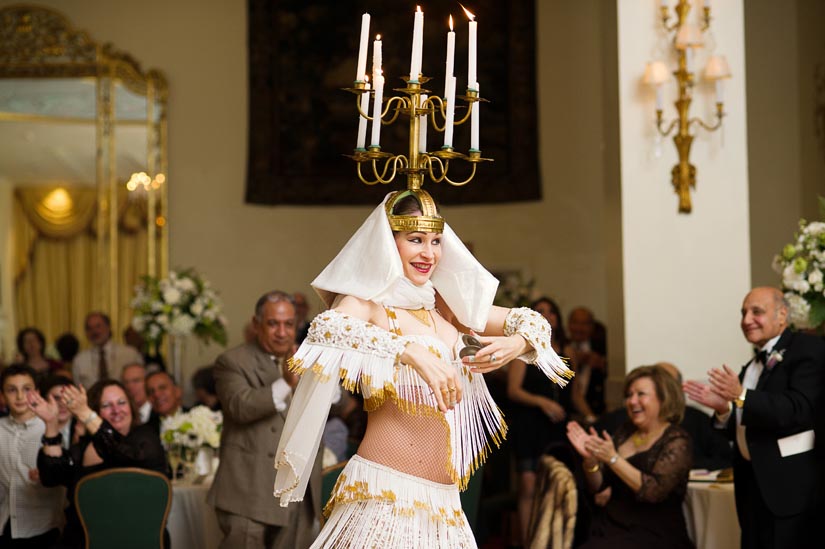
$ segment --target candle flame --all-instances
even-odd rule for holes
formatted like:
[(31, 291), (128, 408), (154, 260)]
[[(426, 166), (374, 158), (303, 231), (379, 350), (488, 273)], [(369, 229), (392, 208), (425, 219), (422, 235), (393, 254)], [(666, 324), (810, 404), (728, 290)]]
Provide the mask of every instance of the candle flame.
[(454, 30), (453, 19), (451, 14), (449, 17), (449, 24), (450, 30), (451, 32)]
[(382, 35), (378, 34), (376, 36), (376, 41), (381, 41), (381, 36)]
[(475, 19), (475, 15), (473, 14), (465, 7), (463, 5), (459, 3), (459, 4), (464, 11), (467, 16), (470, 20), (470, 21), (474, 21)]
[(415, 11), (420, 12), (422, 11), (420, 5), (417, 5), (417, 10)]
[(368, 83), (369, 81), (369, 75), (367, 74), (365, 74), (365, 82)]

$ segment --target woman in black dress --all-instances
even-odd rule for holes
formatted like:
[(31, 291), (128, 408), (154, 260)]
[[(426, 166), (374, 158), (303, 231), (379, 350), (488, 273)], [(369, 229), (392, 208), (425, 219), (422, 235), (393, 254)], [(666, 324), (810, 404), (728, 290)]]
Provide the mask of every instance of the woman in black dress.
[(672, 376), (657, 366), (644, 366), (629, 372), (625, 384), (625, 402), (630, 420), (616, 434), (615, 440), (605, 431), (601, 437), (591, 428), (589, 433), (575, 422), (568, 423), (568, 438), (582, 457), (586, 483), (590, 492), (596, 494), (596, 503), (601, 509), (593, 518), (588, 542), (581, 547), (614, 549), (648, 547), (689, 548), (693, 546), (689, 539), (682, 510), (692, 459), (692, 444), (689, 436), (679, 425), (684, 413), (684, 399), (681, 388)]
[(29, 399), (30, 406), (46, 425), (46, 430), (37, 462), (41, 483), (48, 487), (63, 485), (68, 488), (69, 505), (66, 510), (67, 523), (63, 533), (62, 547), (85, 547), (82, 527), (73, 505), (75, 485), (84, 477), (95, 472), (117, 467), (138, 467), (157, 471), (171, 477), (164, 450), (157, 435), (148, 425), (135, 425), (138, 417), (133, 403), (121, 383), (114, 380), (103, 380), (94, 384), (87, 393), (82, 387), (65, 386), (60, 398), (79, 423), (85, 426), (86, 434), (67, 450), (61, 446), (61, 436), (58, 421), (58, 405), (53, 395), (46, 399), (35, 393), (31, 393)]

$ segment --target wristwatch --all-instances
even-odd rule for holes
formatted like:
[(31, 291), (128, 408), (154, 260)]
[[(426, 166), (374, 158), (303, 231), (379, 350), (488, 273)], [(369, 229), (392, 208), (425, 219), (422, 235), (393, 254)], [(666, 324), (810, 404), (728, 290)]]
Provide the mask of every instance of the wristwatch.
[(610, 465), (614, 465), (617, 461), (619, 457), (618, 453), (616, 453), (608, 460), (608, 464)]
[(48, 437), (44, 434), (41, 438), (41, 443), (46, 446), (57, 446), (61, 445), (63, 440), (62, 433), (58, 433), (57, 435), (52, 437)]
[(740, 394), (738, 398), (734, 399), (734, 403), (737, 408), (743, 408), (746, 396), (747, 390), (749, 389), (743, 389), (741, 394)]

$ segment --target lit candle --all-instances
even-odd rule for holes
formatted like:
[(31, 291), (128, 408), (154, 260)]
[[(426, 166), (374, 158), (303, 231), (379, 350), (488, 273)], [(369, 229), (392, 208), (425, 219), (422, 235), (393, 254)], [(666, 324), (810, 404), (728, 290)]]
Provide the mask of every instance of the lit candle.
[[(420, 123), (419, 130), (419, 153), (426, 153), (427, 143), (427, 134), (428, 122), (426, 113), (419, 116)], [(423, 107), (426, 102), (428, 98), (428, 94), (422, 94), (420, 97), (421, 103), (419, 104)]]
[(359, 53), (357, 65), (356, 77), (356, 81), (359, 81), (365, 75), (367, 58), (369, 29), (370, 23), (370, 15), (366, 12), (362, 17)]
[(455, 33), (453, 29), (453, 20), (450, 14), (449, 23), (450, 30), (447, 36), (447, 51), (446, 64), (444, 97), (446, 97), (449, 78), (453, 76), (454, 70), (455, 39)]
[(369, 107), (370, 91), (371, 87), (368, 76), (364, 76), (366, 83), (367, 81), (365, 88), (366, 92), (362, 93), (360, 104), (360, 108), (363, 115), (359, 113), (359, 122), (357, 138), (357, 150), (365, 150), (365, 145), (367, 126), (367, 116), (369, 112)]
[(663, 109), (663, 93), (662, 86), (663, 85), (659, 84), (655, 86), (656, 90), (656, 109), (660, 111)]
[(722, 77), (715, 80), (715, 84), (716, 102), (719, 103), (724, 103), (724, 86)]
[(374, 42), (373, 49), (373, 69), (372, 67), (373, 78), (374, 82), (378, 75), (382, 73), (382, 48), (381, 35), (377, 34)]
[[(470, 151), (480, 151), (479, 144), (480, 108), (482, 102), (478, 101), (472, 104), (471, 121), (471, 138)], [(476, 90), (480, 91), (479, 85), (476, 81), (475, 86)]]
[(382, 105), (383, 95), (384, 77), (380, 73), (374, 77), (375, 87), (375, 94), (374, 103), (371, 142), (371, 146), (380, 147), (380, 135), (381, 125)]
[(447, 98), (447, 107), (444, 136), (444, 148), (452, 148), (453, 135), (454, 115), (456, 84), (456, 77), (449, 77), (448, 83)]
[(475, 16), (464, 7), (465, 12), (470, 19), (469, 24), (468, 58), (468, 88), (472, 85), (477, 82), (477, 72), (476, 68), (477, 54), (477, 23), (475, 20)]
[(418, 82), (419, 77), (421, 70), (421, 65), (423, 46), (423, 13), (418, 5), (414, 19), (414, 27), (412, 47), (410, 71), (410, 81), (414, 82)]

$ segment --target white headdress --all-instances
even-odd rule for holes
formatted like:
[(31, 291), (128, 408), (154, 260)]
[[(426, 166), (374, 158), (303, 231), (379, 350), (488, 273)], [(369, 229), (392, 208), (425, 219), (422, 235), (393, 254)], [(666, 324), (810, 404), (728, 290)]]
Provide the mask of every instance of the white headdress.
[(386, 202), (395, 193), (390, 193), (365, 221), (343, 248), (311, 284), (328, 308), (332, 306), (337, 295), (349, 295), (383, 304), (412, 308), (430, 308), (434, 307), (433, 288), (437, 291), (462, 324), (477, 331), (484, 331), (497, 288), (498, 282), (473, 256), (451, 228), (445, 222), (441, 240), (442, 256), (431, 277), (431, 285), (415, 286), (404, 276), (403, 267), (387, 217)]

